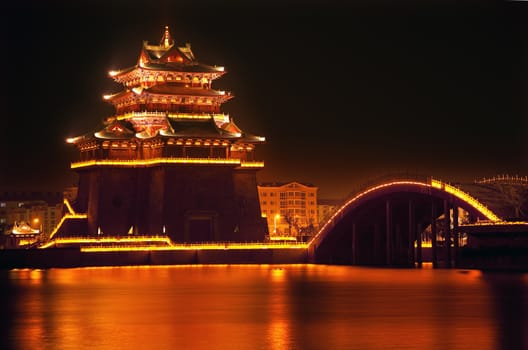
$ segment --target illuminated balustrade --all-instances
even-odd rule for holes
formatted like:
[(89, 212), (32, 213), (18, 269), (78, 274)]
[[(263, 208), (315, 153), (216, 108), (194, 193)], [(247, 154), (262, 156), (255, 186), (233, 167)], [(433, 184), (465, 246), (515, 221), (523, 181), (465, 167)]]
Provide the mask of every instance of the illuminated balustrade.
[(249, 162), (241, 161), (240, 166), (244, 168), (263, 168), (264, 166), (264, 162)]
[(431, 187), (443, 190), (446, 192), (451, 194), (467, 203), (476, 209), (484, 215), (488, 219), (492, 221), (500, 221), (500, 218), (497, 216), (483, 204), (479, 201), (467, 193), (455, 187), (435, 179), (431, 179)]
[(389, 187), (399, 185), (409, 185), (427, 188), (435, 188), (446, 192), (455, 196), (473, 207), (485, 216), (485, 217), (492, 222), (499, 222), (502, 220), (479, 201), (465, 192), (455, 187), (432, 178), (430, 183), (427, 183), (415, 181), (394, 181), (371, 187), (355, 196), (349, 200), (331, 216), (329, 220), (323, 225), (319, 231), (308, 243), (310, 245), (314, 244), (319, 241), (320, 238), (324, 236), (326, 231), (335, 224), (335, 219), (342, 214), (345, 209), (349, 207), (350, 204), (359, 200), (363, 197), (373, 192)]
[(166, 116), (173, 119), (180, 119), (207, 120), (212, 118), (222, 120), (229, 119), (226, 114), (200, 114), (178, 113), (171, 113), (155, 111), (142, 111), (138, 112), (129, 112), (115, 117), (119, 120), (124, 120), (133, 118), (150, 117), (156, 117), (163, 118)]
[[(73, 244), (84, 245), (89, 245), (81, 248), (81, 251), (116, 251), (139, 250), (221, 250), (232, 249), (236, 250), (247, 249), (305, 249), (308, 245), (304, 242), (253, 242), (249, 243), (227, 242), (186, 243), (173, 243), (168, 236), (116, 236), (110, 237), (69, 237), (53, 239), (41, 248), (47, 248), (52, 246)], [(166, 246), (152, 245), (148, 245), (148, 243), (164, 243)], [(141, 245), (131, 245), (139, 242)], [(128, 246), (123, 244), (129, 244)]]
[(90, 160), (77, 162), (73, 162), (70, 167), (73, 169), (95, 166), (111, 166), (134, 167), (140, 167), (153, 166), (163, 164), (191, 164), (214, 165), (237, 165), (246, 168), (260, 168), (264, 167), (264, 162), (246, 162), (239, 159), (215, 158), (151, 158), (153, 159), (135, 160)]
[(206, 164), (229, 165), (240, 165), (241, 161), (238, 159), (225, 159), (221, 158), (217, 159), (207, 158), (151, 158), (153, 159), (139, 160), (94, 160), (75, 162), (71, 164), (71, 169), (94, 166), (112, 166), (135, 167), (140, 167), (157, 165), (162, 164)]
[(50, 240), (56, 234), (66, 220), (71, 219), (85, 219), (87, 218), (87, 214), (74, 214), (68, 213), (63, 216), (60, 221), (51, 233), (50, 236)]
[(528, 222), (524, 221), (478, 221), (474, 223), (462, 224), (458, 226), (461, 228), (468, 226), (470, 227), (473, 226), (504, 226), (523, 225), (528, 226)]
[(161, 251), (174, 250), (185, 251), (208, 250), (256, 250), (279, 249), (305, 249), (308, 247), (308, 243), (278, 242), (274, 243), (271, 242), (267, 243), (208, 243), (186, 244), (173, 244), (170, 246), (108, 246), (104, 247), (98, 246), (81, 247), (81, 252), (102, 252), (125, 251)]

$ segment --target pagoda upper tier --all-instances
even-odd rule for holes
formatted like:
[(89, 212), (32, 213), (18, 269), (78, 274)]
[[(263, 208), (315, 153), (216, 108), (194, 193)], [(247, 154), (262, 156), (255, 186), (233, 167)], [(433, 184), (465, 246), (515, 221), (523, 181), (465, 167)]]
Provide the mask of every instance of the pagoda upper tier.
[(213, 90), (211, 86), (212, 81), (222, 76), (225, 72), (224, 67), (207, 65), (197, 62), (189, 44), (182, 47), (176, 46), (167, 26), (159, 45), (152, 45), (145, 41), (144, 42), (136, 65), (122, 70), (108, 72), (115, 81), (124, 85), (125, 90), (116, 94), (103, 96), (106, 100), (114, 105), (118, 114), (136, 111), (149, 110), (167, 110), (171, 112), (203, 112), (218, 113), (220, 105), (232, 97), (228, 92)]
[[(230, 116), (220, 111), (220, 105), (232, 97), (231, 94), (213, 89), (211, 82), (226, 73), (223, 67), (207, 65), (197, 62), (189, 44), (182, 47), (176, 46), (167, 26), (159, 44), (154, 46), (144, 41), (136, 66), (109, 73), (116, 82), (123, 84), (124, 90), (115, 94), (105, 95), (104, 99), (114, 105), (116, 114), (106, 119), (104, 128), (94, 133), (68, 139), (68, 142), (76, 144), (80, 152), (80, 163), (71, 165), (73, 167), (97, 164), (101, 165), (110, 159), (116, 162), (126, 161), (123, 165), (132, 160), (157, 159), (163, 163), (162, 158), (192, 158), (209, 159), (214, 158), (218, 163), (225, 164), (223, 160), (228, 159), (230, 164), (249, 162), (254, 165), (253, 156), (254, 144), (264, 142), (264, 138), (244, 133), (235, 123)], [(207, 165), (216, 161), (206, 161)]]

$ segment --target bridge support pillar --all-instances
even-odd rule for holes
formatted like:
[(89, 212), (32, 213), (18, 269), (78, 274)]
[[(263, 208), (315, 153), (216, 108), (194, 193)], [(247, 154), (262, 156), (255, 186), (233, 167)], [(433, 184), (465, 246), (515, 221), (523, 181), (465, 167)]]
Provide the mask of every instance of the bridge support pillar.
[(356, 224), (355, 221), (352, 225), (352, 254), (351, 261), (352, 265), (356, 265), (357, 263), (357, 231)]
[(454, 249), (453, 256), (453, 267), (457, 267), (458, 258), (459, 250), (459, 238), (458, 217), (458, 208), (457, 206), (453, 206), (453, 246), (454, 244), (453, 251)]
[(431, 246), (432, 260), (432, 264), (433, 268), (437, 268), (438, 266), (437, 251), (437, 245), (436, 218), (436, 205), (434, 199), (432, 200), (431, 209)]
[(390, 200), (386, 200), (386, 263), (388, 266), (392, 265), (392, 221), (391, 202)]
[(419, 222), (417, 225), (417, 230), (415, 233), (415, 238), (417, 243), (416, 256), (417, 267), (422, 267), (422, 226)]
[(451, 236), (450, 213), (450, 208), (449, 204), (447, 200), (444, 200), (443, 206), (444, 212), (444, 244), (446, 252), (445, 262), (446, 268), (450, 268), (451, 266)]
[(413, 267), (415, 264), (415, 250), (414, 243), (416, 240), (416, 232), (414, 206), (414, 202), (411, 200), (409, 200), (408, 211), (408, 231), (409, 229), (408, 236), (408, 248), (409, 264)]

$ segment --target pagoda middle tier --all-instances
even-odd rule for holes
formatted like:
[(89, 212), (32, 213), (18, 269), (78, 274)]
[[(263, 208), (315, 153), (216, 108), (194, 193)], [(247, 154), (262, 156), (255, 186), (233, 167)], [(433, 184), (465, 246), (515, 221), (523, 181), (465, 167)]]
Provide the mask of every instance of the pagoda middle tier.
[(144, 42), (136, 65), (125, 69), (109, 72), (110, 77), (125, 87), (123, 91), (103, 97), (115, 107), (115, 115), (107, 118), (104, 129), (92, 133), (68, 139), (69, 143), (75, 144), (79, 150), (79, 160), (71, 164), (73, 168), (110, 165), (127, 166), (147, 165), (172, 161), (211, 164), (232, 164), (244, 167), (263, 167), (263, 162), (255, 162), (253, 153), (255, 144), (264, 142), (265, 138), (244, 133), (230, 116), (221, 112), (219, 107), (233, 96), (229, 93), (213, 89), (211, 82), (226, 73), (223, 67), (211, 66), (197, 62), (189, 44), (182, 47), (176, 46), (167, 26), (158, 46)]

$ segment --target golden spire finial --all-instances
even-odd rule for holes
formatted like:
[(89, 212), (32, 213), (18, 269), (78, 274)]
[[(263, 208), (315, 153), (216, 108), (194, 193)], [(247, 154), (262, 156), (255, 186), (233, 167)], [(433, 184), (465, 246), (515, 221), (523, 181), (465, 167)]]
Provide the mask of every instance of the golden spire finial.
[(162, 46), (166, 48), (170, 47), (173, 43), (173, 41), (171, 35), (169, 31), (169, 27), (167, 26), (165, 26), (165, 30), (160, 43), (160, 46)]

